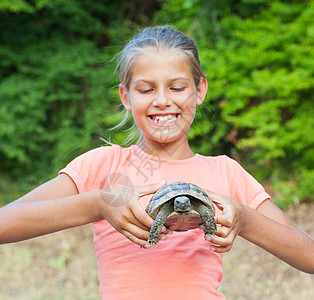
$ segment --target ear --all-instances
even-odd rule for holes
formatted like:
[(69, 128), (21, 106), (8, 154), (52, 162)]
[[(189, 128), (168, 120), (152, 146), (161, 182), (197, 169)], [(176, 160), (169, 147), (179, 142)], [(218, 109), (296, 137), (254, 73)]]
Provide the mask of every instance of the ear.
[(208, 88), (208, 84), (206, 78), (202, 77), (201, 76), (200, 82), (197, 88), (196, 97), (196, 104), (198, 105), (202, 104), (205, 98)]
[(119, 87), (119, 92), (120, 98), (126, 110), (130, 111), (132, 110), (130, 101), (128, 97), (128, 92), (126, 87), (122, 84), (120, 84)]

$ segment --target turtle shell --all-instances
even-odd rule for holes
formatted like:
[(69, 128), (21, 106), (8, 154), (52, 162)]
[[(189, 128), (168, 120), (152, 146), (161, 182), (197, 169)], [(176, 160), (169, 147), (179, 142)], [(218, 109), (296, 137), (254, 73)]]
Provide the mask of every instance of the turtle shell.
[(159, 189), (152, 198), (147, 206), (146, 211), (154, 220), (158, 213), (161, 206), (168, 201), (172, 200), (175, 197), (184, 195), (187, 196), (191, 196), (196, 199), (207, 205), (214, 215), (215, 210), (214, 206), (205, 191), (195, 184), (182, 182), (176, 182), (165, 186)]

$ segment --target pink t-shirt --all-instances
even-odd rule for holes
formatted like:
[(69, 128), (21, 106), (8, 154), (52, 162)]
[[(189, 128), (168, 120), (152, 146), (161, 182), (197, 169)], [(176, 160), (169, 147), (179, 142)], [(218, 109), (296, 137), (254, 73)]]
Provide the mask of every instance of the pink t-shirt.
[[(222, 262), (222, 255), (209, 250), (210, 243), (204, 241), (204, 233), (199, 229), (183, 232), (175, 232), (157, 246), (150, 249), (142, 249), (114, 229), (107, 221), (94, 222), (94, 239), (98, 264), (101, 299), (125, 300), (156, 299), (225, 299), (225, 296), (217, 291), (223, 277)], [(226, 156), (208, 157), (196, 154), (191, 158), (183, 160), (168, 160), (147, 154), (135, 145), (125, 149), (115, 145), (106, 147), (101, 147), (90, 151), (73, 160), (67, 167), (59, 172), (70, 176), (75, 183), (80, 193), (95, 189), (110, 188), (118, 186), (135, 186), (156, 183), (164, 179), (169, 183), (180, 181), (194, 183), (205, 189), (231, 197), (255, 209), (263, 201), (270, 198), (261, 185), (236, 162)], [(140, 201), (144, 209), (152, 196), (143, 196)], [(113, 201), (112, 205), (122, 205)]]

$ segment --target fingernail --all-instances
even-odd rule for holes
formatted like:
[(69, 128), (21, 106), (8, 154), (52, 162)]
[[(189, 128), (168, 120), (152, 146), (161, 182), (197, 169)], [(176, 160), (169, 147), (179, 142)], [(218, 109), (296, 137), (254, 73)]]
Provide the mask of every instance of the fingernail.
[(210, 249), (211, 251), (215, 251), (215, 248), (211, 246)]
[(205, 240), (210, 241), (211, 241), (211, 237), (208, 235), (206, 235), (205, 238)]
[(173, 234), (173, 231), (169, 231), (168, 234)]
[(161, 185), (166, 183), (166, 180), (162, 180), (156, 185)]
[(161, 232), (165, 232), (166, 230), (165, 226), (164, 228), (163, 226)]
[(162, 240), (166, 240), (168, 238), (165, 236), (163, 236), (159, 239)]
[(145, 250), (146, 249), (148, 249), (152, 246), (149, 244), (148, 244), (144, 245)]

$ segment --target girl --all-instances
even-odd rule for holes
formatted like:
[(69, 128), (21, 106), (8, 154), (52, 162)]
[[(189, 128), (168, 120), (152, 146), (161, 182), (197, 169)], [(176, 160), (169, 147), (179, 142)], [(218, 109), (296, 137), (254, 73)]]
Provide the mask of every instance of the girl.
[[(168, 26), (147, 28), (133, 38), (122, 51), (120, 65), (121, 83), (119, 87), (120, 97), (125, 108), (132, 113), (141, 134), (140, 142), (125, 149), (115, 145), (92, 150), (78, 157), (62, 170), (58, 176), (0, 210), (0, 243), (14, 242), (93, 222), (94, 226), (94, 238), (98, 263), (101, 299), (108, 299), (225, 299), (217, 290), (223, 276), (222, 265), (222, 253), (230, 250), (235, 237), (239, 235), (270, 252), (294, 267), (305, 272), (314, 273), (314, 241), (291, 222), (281, 210), (274, 205), (260, 184), (237, 163), (226, 156), (208, 157), (193, 153), (188, 143), (187, 134), (194, 118), (196, 107), (203, 102), (207, 89), (207, 82), (201, 68), (196, 47), (190, 38)], [(165, 184), (176, 181), (182, 181), (194, 183), (205, 189), (218, 208), (216, 218), (218, 229), (213, 236), (207, 236), (204, 243), (201, 229), (168, 235), (168, 240), (151, 249), (147, 241), (152, 220), (144, 210), (152, 194)], [(161, 239), (166, 239), (169, 231), (164, 227)]]

